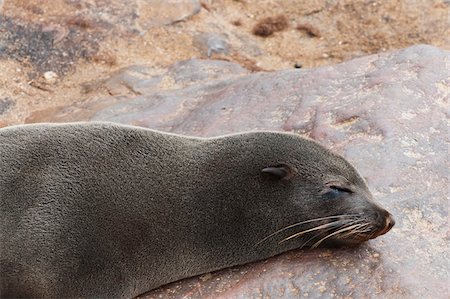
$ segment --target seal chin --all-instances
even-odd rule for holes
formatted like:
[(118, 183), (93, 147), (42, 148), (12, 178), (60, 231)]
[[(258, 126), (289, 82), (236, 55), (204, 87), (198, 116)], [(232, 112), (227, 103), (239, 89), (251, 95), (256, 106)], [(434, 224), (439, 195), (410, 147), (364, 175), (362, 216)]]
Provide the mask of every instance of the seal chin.
[(349, 238), (347, 239), (338, 239), (330, 240), (329, 242), (325, 243), (326, 247), (336, 248), (343, 247), (354, 247), (359, 245), (365, 242), (366, 241), (358, 238)]
[(342, 245), (349, 246), (358, 245), (362, 243), (366, 242), (371, 239), (371, 233), (360, 233), (344, 239), (341, 239), (339, 240)]

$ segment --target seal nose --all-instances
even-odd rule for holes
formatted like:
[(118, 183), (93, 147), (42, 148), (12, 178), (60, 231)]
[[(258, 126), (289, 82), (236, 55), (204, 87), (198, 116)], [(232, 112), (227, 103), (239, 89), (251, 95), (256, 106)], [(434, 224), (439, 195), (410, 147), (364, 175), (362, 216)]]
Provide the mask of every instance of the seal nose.
[(387, 213), (387, 215), (385, 219), (385, 225), (383, 229), (379, 232), (378, 236), (386, 233), (395, 225), (395, 221), (393, 217), (390, 213)]
[(379, 216), (380, 218), (383, 217), (382, 219), (379, 219), (381, 223), (380, 224), (380, 229), (374, 234), (373, 234), (371, 238), (375, 238), (381, 235), (385, 234), (395, 225), (395, 221), (393, 217), (389, 212), (385, 211), (384, 212), (382, 217), (380, 213)]
[(389, 215), (386, 218), (386, 220), (385, 233), (389, 231), (395, 224), (395, 221), (392, 215), (391, 214), (387, 214)]

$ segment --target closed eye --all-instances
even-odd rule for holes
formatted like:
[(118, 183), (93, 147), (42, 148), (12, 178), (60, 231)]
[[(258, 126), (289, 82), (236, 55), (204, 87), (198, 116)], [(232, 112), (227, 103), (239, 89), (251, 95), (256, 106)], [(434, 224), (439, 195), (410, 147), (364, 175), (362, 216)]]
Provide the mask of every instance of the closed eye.
[(329, 187), (330, 189), (335, 190), (341, 192), (349, 193), (353, 193), (353, 191), (349, 189), (344, 187), (336, 186), (333, 185)]
[(339, 198), (347, 194), (349, 194), (354, 193), (349, 189), (344, 187), (334, 186), (329, 186), (327, 191), (326, 192), (322, 194), (322, 196), (324, 199), (328, 199), (330, 200)]

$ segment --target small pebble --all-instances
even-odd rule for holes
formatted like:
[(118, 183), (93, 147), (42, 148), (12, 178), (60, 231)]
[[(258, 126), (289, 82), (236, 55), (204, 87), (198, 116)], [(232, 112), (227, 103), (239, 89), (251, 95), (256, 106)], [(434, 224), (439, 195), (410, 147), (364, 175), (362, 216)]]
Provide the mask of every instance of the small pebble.
[(210, 273), (207, 273), (205, 274), (201, 276), (200, 275), (200, 280), (204, 282), (209, 280), (214, 276)]
[(58, 77), (58, 76), (55, 72), (51, 71), (48, 71), (43, 74), (45, 75), (43, 75), (47, 83), (52, 84), (54, 84), (56, 81)]

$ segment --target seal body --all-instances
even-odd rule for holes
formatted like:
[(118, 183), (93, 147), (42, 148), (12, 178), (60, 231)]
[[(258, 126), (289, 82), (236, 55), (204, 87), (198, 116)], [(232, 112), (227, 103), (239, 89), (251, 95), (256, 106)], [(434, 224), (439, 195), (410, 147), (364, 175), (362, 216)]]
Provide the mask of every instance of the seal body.
[(293, 134), (269, 132), (246, 133), (207, 139), (187, 137), (139, 128), (108, 123), (74, 123), (70, 124), (41, 124), (18, 126), (0, 129), (0, 280), (2, 297), (60, 297), (130, 298), (170, 282), (227, 267), (259, 260), (302, 246), (316, 246), (334, 242), (349, 244), (365, 241), (388, 231), (394, 223), (391, 215), (373, 201), (365, 182), (347, 161), (316, 143)]

